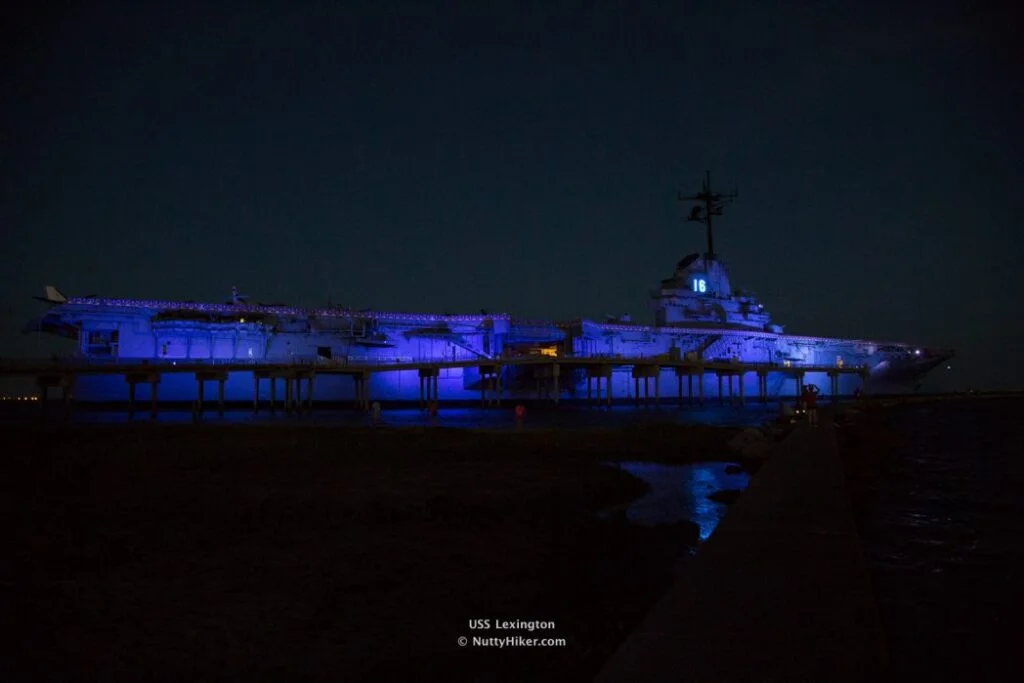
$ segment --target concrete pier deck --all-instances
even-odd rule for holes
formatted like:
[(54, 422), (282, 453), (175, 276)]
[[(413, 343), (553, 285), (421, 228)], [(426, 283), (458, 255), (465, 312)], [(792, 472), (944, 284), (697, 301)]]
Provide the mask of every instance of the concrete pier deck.
[(764, 466), (676, 582), (606, 664), (596, 680), (600, 683), (623, 681), (830, 681), (883, 681), (887, 669), (884, 639), (854, 523), (829, 410), (824, 410), (818, 427), (799, 426)]

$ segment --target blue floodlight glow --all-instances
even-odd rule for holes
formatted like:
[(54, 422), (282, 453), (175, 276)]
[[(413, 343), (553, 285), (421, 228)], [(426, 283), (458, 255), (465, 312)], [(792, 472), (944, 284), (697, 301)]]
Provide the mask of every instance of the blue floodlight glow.
[[(828, 372), (838, 358), (844, 362), (836, 392), (848, 395), (863, 384), (863, 377), (844, 368), (871, 367), (872, 391), (903, 390), (925, 372), (952, 356), (951, 352), (893, 343), (880, 350), (879, 342), (785, 335), (756, 300), (744, 293), (732, 297), (725, 266), (715, 263), (706, 274), (688, 264), (652, 294), (658, 317), (656, 327), (631, 323), (625, 318), (608, 324), (583, 319), (552, 321), (513, 318), (507, 314), (460, 315), (371, 311), (334, 307), (307, 309), (277, 304), (219, 303), (95, 297), (73, 298), (49, 311), (46, 330), (75, 340), (77, 357), (177, 364), (212, 362), (264, 364), (301, 363), (318, 368), (351, 365), (357, 370), (320, 373), (314, 389), (317, 400), (354, 400), (357, 371), (370, 372), (370, 394), (374, 399), (413, 401), (422, 399), (418, 370), (396, 364), (460, 363), (466, 366), (442, 368), (437, 384), (439, 400), (481, 400), (480, 370), (472, 367), (501, 365), (503, 359), (526, 355), (549, 361), (567, 354), (588, 358), (615, 358), (609, 386), (616, 400), (627, 399), (638, 389), (627, 367), (636, 359), (666, 359), (654, 376), (682, 394), (681, 374), (670, 366), (696, 359), (808, 366), (805, 382), (830, 387)], [(75, 395), (78, 400), (126, 400), (129, 389), (123, 378), (110, 374), (81, 376)], [(547, 386), (546, 376), (525, 365), (505, 370), (500, 386), (505, 397), (537, 398), (538, 382)], [(168, 372), (161, 378), (160, 400), (194, 400), (197, 388), (193, 373)], [(557, 390), (564, 398), (581, 399), (586, 395), (585, 368), (562, 367)], [(254, 397), (254, 374), (238, 369), (225, 384), (225, 400), (246, 402)], [(698, 392), (716, 398), (721, 384), (719, 375), (687, 367)], [(751, 397), (761, 392), (761, 375), (748, 368), (730, 375), (728, 396), (735, 380)], [(795, 393), (797, 377), (790, 372), (776, 373), (766, 391), (772, 397)], [(684, 291), (689, 276), (691, 292)]]
[(714, 492), (728, 490), (744, 490), (749, 482), (749, 473), (726, 474), (724, 462), (702, 462), (684, 465), (668, 465), (646, 462), (628, 461), (618, 463), (618, 467), (647, 483), (650, 488), (648, 493), (630, 505), (626, 514), (629, 521), (642, 526), (678, 523), (682, 521), (691, 521), (699, 527), (699, 540), (704, 541), (708, 539), (728, 509), (726, 504), (713, 501), (708, 496)]

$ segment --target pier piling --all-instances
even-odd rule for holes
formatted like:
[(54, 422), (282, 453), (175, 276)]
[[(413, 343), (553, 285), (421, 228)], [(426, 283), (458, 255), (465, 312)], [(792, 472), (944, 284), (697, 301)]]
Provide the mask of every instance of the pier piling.
[(767, 370), (761, 369), (757, 369), (758, 387), (758, 393), (759, 399), (762, 404), (767, 403), (768, 394), (767, 379)]
[(834, 370), (829, 372), (828, 374), (830, 385), (830, 399), (833, 403), (838, 401), (839, 387), (839, 372)]
[(196, 383), (197, 381), (197, 399), (194, 405), (193, 416), (193, 420), (198, 420), (202, 415), (204, 408), (204, 381), (197, 376)]
[(63, 419), (68, 420), (71, 416), (73, 405), (73, 380), (66, 385), (62, 385)]
[(154, 372), (138, 372), (136, 373), (125, 373), (125, 380), (128, 386), (128, 416), (129, 420), (133, 419), (136, 411), (137, 385), (140, 383), (148, 383), (150, 387), (150, 419), (155, 419), (157, 414), (157, 387), (161, 379), (161, 374)]
[(208, 381), (218, 381), (218, 414), (223, 416), (224, 408), (224, 384), (227, 379), (229, 373), (225, 370), (205, 370), (195, 372), (195, 377), (197, 385), (197, 400), (194, 406), (193, 416), (194, 420), (198, 420), (202, 415), (205, 409), (205, 383)]
[(370, 406), (370, 398), (369, 385), (370, 375), (369, 371), (363, 371), (362, 373), (352, 376), (355, 384), (356, 400), (356, 407), (360, 410), (369, 410)]
[[(588, 405), (594, 405), (601, 406), (604, 401), (610, 406), (611, 388), (611, 367), (607, 365), (602, 364), (600, 365), (588, 365), (586, 369), (588, 384)], [(596, 379), (596, 404), (591, 402), (595, 397), (590, 390), (592, 385)], [(602, 384), (604, 384), (604, 395), (602, 392)]]
[(420, 404), (421, 410), (425, 410), (438, 400), (438, 381), (439, 369), (435, 367), (421, 367), (418, 372), (420, 381)]
[[(867, 394), (870, 374), (865, 366), (825, 366), (760, 363), (681, 361), (662, 358), (506, 358), (503, 363), (518, 367), (522, 381), (516, 385), (525, 398), (535, 386), (537, 399), (549, 398), (556, 406), (562, 399), (561, 367), (567, 364), (574, 371), (585, 371), (587, 405), (613, 405), (613, 371), (632, 369), (632, 403), (661, 406), (661, 371), (666, 364), (676, 372), (676, 404), (683, 405), (682, 375), (686, 374), (686, 398), (688, 403), (704, 405), (705, 375), (710, 372), (716, 375), (719, 404), (727, 401), (723, 378), (729, 378), (728, 401), (730, 405), (746, 405), (745, 374), (754, 372), (758, 379), (758, 400), (765, 404), (769, 397), (769, 377), (774, 378), (783, 389), (782, 395), (788, 396), (787, 381), (793, 379), (796, 396), (804, 390), (807, 372), (822, 382), (827, 375), (832, 400), (839, 401), (843, 375), (856, 375), (861, 378), (860, 393)], [(194, 373), (197, 385), (193, 410), (198, 419), (205, 411), (205, 381), (218, 381), (218, 415), (224, 415), (226, 408), (225, 384), (232, 372), (253, 372), (252, 410), (257, 414), (261, 407), (261, 379), (270, 379), (270, 408), (273, 415), (277, 410), (277, 378), (285, 381), (284, 407), (287, 414), (305, 414), (313, 411), (314, 372), (311, 366), (277, 363), (234, 367), (231, 363), (212, 363), (208, 360), (155, 366), (128, 364), (98, 366), (94, 363), (52, 365), (40, 363), (0, 367), (0, 373), (35, 377), (39, 383), (39, 400), (44, 404), (49, 396), (45, 389), (62, 381), (73, 382), (79, 374), (124, 376), (127, 383), (128, 417), (134, 419), (139, 408), (137, 387), (140, 382), (150, 383), (150, 418), (156, 418), (158, 406), (157, 385), (162, 375)], [(481, 406), (501, 405), (503, 386), (501, 368), (498, 364), (454, 360), (436, 363), (417, 363), (380, 365), (362, 364), (317, 368), (317, 372), (353, 377), (357, 409), (368, 410), (372, 402), (369, 384), (372, 373), (419, 370), (419, 405), (424, 409), (439, 401), (440, 371), (478, 366), (480, 373), (480, 383), (469, 396), (479, 391)], [(68, 405), (73, 404), (74, 393), (69, 387), (66, 400)], [(307, 382), (303, 396), (302, 380)]]
[(480, 379), (481, 405), (487, 407), (500, 405), (500, 370), (498, 366), (494, 365), (479, 366)]
[(151, 394), (150, 399), (150, 419), (155, 420), (158, 415), (158, 389), (160, 381), (159, 375), (157, 375), (154, 380), (151, 380), (150, 385), (150, 390)]
[(128, 419), (130, 420), (134, 419), (135, 409), (136, 385), (136, 381), (129, 380), (128, 385), (129, 394), (128, 407)]

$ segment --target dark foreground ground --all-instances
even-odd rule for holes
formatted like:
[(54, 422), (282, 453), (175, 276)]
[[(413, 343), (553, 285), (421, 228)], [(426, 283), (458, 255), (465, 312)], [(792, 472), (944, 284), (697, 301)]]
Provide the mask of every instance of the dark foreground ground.
[[(44, 429), (31, 426), (6, 428), (0, 468), (0, 529), (4, 543), (0, 588), (11, 629), (1, 642), (0, 675), (4, 680), (52, 679), (79, 680), (589, 680), (670, 583), (672, 564), (697, 537), (693, 524), (650, 530), (598, 519), (596, 511), (639, 497), (643, 483), (600, 462), (613, 459), (688, 461), (728, 457), (722, 445), (736, 430), (666, 425), (610, 431), (479, 433), (440, 429), (386, 430), (275, 426), (83, 426)], [(457, 637), (510, 635), (566, 638), (567, 646), (536, 649), (459, 647)], [(473, 631), (470, 619), (544, 620), (556, 623), (552, 631)]]

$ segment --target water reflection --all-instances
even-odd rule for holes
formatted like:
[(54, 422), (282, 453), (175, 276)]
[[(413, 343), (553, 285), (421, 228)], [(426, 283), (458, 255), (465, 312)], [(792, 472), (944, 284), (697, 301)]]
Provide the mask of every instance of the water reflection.
[[(1024, 669), (1018, 647), (1019, 635), (1024, 632), (1022, 612), (1024, 549), (1020, 534), (1024, 524), (1024, 462), (1020, 457), (1020, 418), (1024, 405), (1017, 397), (971, 401), (947, 401), (924, 407), (894, 407), (861, 426), (858, 437), (870, 445), (876, 437), (886, 452), (865, 468), (853, 489), (858, 526), (886, 638), (894, 680), (1022, 680)], [(852, 440), (846, 443), (849, 454), (860, 456)], [(886, 440), (885, 434), (900, 434), (903, 438)]]
[[(747, 426), (763, 424), (767, 413), (761, 405), (740, 407), (716, 406), (652, 409), (629, 406), (617, 406), (610, 410), (568, 405), (556, 408), (544, 407), (529, 408), (524, 425), (525, 430), (623, 427), (644, 424), (697, 424)], [(383, 411), (381, 425), (399, 427), (435, 425), (454, 428), (493, 429), (515, 429), (513, 408), (491, 409), (442, 405), (436, 420), (432, 421), (427, 413), (416, 408), (390, 408)], [(267, 406), (262, 406), (259, 414), (233, 406), (219, 417), (214, 403), (208, 404), (200, 421), (212, 424), (261, 424), (274, 423), (355, 426), (372, 424), (369, 414), (349, 409), (316, 409), (312, 415), (288, 416), (279, 408), (276, 415), (271, 415)], [(120, 424), (129, 422), (127, 407), (98, 409), (83, 406), (72, 413), (71, 420), (76, 423)], [(5, 424), (39, 420), (42, 411), (38, 403), (0, 406), (0, 422)], [(190, 408), (170, 406), (160, 408), (155, 422), (166, 424), (189, 423), (193, 420)], [(149, 403), (139, 403), (134, 421), (141, 423), (150, 422)], [(63, 412), (59, 402), (51, 402), (49, 413), (51, 422), (60, 422)]]
[(627, 519), (636, 524), (645, 525), (671, 524), (687, 520), (696, 523), (700, 529), (700, 541), (707, 540), (728, 509), (728, 505), (710, 500), (709, 495), (722, 490), (744, 490), (749, 482), (749, 475), (732, 467), (728, 473), (729, 463), (717, 462), (704, 462), (682, 465), (670, 465), (646, 462), (623, 462), (616, 465), (649, 484), (652, 491), (633, 503), (626, 511)]

